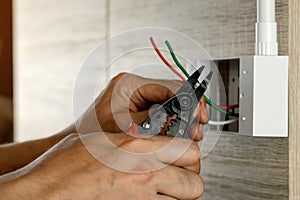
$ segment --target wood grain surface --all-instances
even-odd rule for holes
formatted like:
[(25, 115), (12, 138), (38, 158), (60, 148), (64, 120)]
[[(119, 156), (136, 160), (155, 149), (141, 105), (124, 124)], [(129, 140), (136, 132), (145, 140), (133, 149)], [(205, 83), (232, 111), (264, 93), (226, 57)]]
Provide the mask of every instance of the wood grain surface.
[[(254, 55), (254, 50), (256, 11), (256, 0), (210, 0), (206, 1), (192, 0), (150, 0), (152, 1), (142, 0), (138, 1), (132, 0), (126, 0), (122, 1), (116, 0), (111, 0), (111, 33), (114, 34), (134, 28), (141, 27), (154, 27), (171, 28), (186, 34), (194, 39), (204, 47), (206, 48), (210, 55), (214, 58), (218, 58), (235, 57), (245, 55)], [(278, 25), (279, 49), (279, 54), (284, 55), (288, 55), (288, 0), (276, 0), (276, 18)]]
[(219, 139), (213, 150), (202, 161), (201, 174), (204, 180), (205, 186), (205, 192), (201, 199), (212, 200), (237, 200), (241, 199), (254, 200), (265, 200), (270, 199), (279, 200), (288, 199), (288, 154), (287, 150), (288, 142), (287, 138), (276, 138), (272, 139), (268, 138), (257, 138), (242, 136), (238, 136), (234, 133), (224, 132)]
[(300, 90), (299, 92), (300, 84), (300, 33), (300, 2), (297, 0), (290, 0), (289, 11), (289, 57), (289, 63), (290, 61), (289, 69), (289, 196), (290, 200), (300, 200), (300, 133), (300, 125), (299, 121), (300, 115)]
[[(41, 137), (56, 131), (72, 120), (72, 88), (81, 62), (94, 45), (108, 36), (137, 27), (161, 27), (174, 29), (190, 36), (204, 46), (213, 58), (225, 58), (246, 55), (253, 55), (255, 34), (254, 30), (256, 18), (256, 0), (211, 0), (207, 1), (191, 0), (123, 0), (89, 1), (73, 0), (55, 0), (47, 1), (25, 0), (15, 0), (16, 26), (15, 42), (16, 70), (15, 84), (17, 88), (16, 93), (16, 128), (19, 140)], [(201, 199), (216, 200), (256, 200), (265, 199), (284, 200), (289, 199), (289, 143), (293, 147), (290, 156), (290, 170), (296, 170), (290, 175), (290, 184), (296, 187), (290, 188), (290, 194), (294, 196), (296, 200), (299, 194), (299, 179), (291, 176), (299, 176), (299, 161), (295, 151), (299, 151), (299, 127), (296, 122), (299, 115), (299, 83), (299, 76), (293, 75), (290, 79), (291, 92), (290, 105), (298, 112), (292, 112), (290, 119), (290, 141), (286, 138), (252, 138), (229, 133), (222, 134), (212, 152), (202, 160), (202, 175), (205, 182), (205, 193)], [(288, 20), (288, 0), (276, 0), (279, 46), (279, 55), (288, 55), (289, 44)], [(299, 49), (294, 43), (294, 57), (299, 57)], [(293, 37), (299, 37), (299, 27), (294, 28)], [(299, 68), (292, 67), (290, 73), (299, 73)], [(292, 0), (295, 5), (291, 9), (297, 10), (298, 0)], [(299, 66), (298, 59), (293, 66)]]
[[(206, 48), (210, 55), (214, 58), (220, 58), (237, 57), (243, 55), (254, 55), (254, 50), (256, 11), (256, 0), (225, 0), (221, 1), (217, 0), (204, 1), (192, 0), (162, 0), (144, 1), (126, 0), (121, 2), (117, 0), (111, 0), (111, 19), (110, 26), (112, 34), (138, 27), (161, 27), (174, 29), (190, 36)], [(259, 200), (264, 199), (285, 200), (289, 198), (288, 179), (288, 138), (254, 138), (241, 136), (231, 133), (223, 133), (219, 139), (212, 152), (202, 160), (202, 174), (205, 184), (205, 192), (201, 199), (210, 200)], [(276, 5), (278, 29), (279, 55), (288, 55), (288, 0), (277, 0)]]

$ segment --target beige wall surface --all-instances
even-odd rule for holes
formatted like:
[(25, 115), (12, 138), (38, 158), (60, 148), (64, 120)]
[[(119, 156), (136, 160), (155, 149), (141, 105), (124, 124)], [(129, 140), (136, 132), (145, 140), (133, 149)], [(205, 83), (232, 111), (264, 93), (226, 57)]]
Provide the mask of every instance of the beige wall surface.
[(49, 0), (45, 1), (35, 0), (14, 0), (14, 26), (15, 30), (14, 37), (15, 41), (14, 46), (15, 75), (14, 79), (15, 87), (15, 139), (20, 141), (34, 138), (43, 137), (57, 132), (66, 127), (69, 123), (73, 122), (73, 91), (76, 78), (82, 63), (92, 49), (105, 38), (105, 2), (97, 0)]
[[(138, 1), (130, 0), (110, 0), (102, 1), (90, 0), (86, 1), (78, 0), (53, 0), (49, 1), (27, 0), (15, 0), (15, 50), (16, 74), (15, 78), (16, 92), (16, 107), (15, 111), (17, 139), (22, 140), (44, 136), (57, 131), (73, 120), (72, 111), (72, 98), (74, 85), (81, 63), (90, 50), (99, 42), (107, 37), (129, 29), (141, 27), (156, 27), (171, 28), (189, 35), (206, 48), (213, 58), (220, 58), (235, 57), (243, 55), (253, 55), (255, 34), (254, 29), (256, 18), (255, 0), (212, 0), (208, 1), (190, 0), (154, 0), (150, 1), (142, 0)], [(230, 133), (223, 133), (212, 152), (202, 160), (202, 175), (205, 182), (205, 193), (201, 199), (217, 200), (221, 199), (236, 200), (245, 199), (249, 200), (266, 199), (283, 200), (288, 198), (288, 138), (255, 138), (240, 136)], [(279, 49), (279, 55), (288, 55), (288, 0), (276, 0), (276, 6), (278, 27)]]

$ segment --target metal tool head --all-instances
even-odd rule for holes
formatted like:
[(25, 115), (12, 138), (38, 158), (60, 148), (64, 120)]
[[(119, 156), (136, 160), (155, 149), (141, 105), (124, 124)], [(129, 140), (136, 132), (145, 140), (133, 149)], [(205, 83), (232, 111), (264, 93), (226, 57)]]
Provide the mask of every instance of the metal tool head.
[(207, 88), (207, 86), (212, 78), (213, 74), (213, 73), (211, 70), (210, 72), (204, 79), (200, 84), (199, 86), (195, 88), (195, 93), (198, 101), (200, 101), (200, 100), (205, 92)]
[(204, 70), (205, 66), (201, 66), (193, 73), (184, 85), (180, 88), (176, 94), (177, 95), (183, 93), (193, 93), (195, 94), (197, 98), (194, 100), (199, 101), (205, 92), (207, 88), (207, 86), (212, 78), (213, 74), (213, 73), (211, 70), (209, 73), (200, 84), (198, 80)]
[(160, 133), (165, 135), (172, 136), (188, 138), (187, 131), (193, 120), (193, 114), (201, 98), (205, 92), (210, 81), (212, 77), (213, 73), (211, 71), (200, 84), (198, 80), (204, 69), (204, 66), (202, 66), (193, 73), (187, 81), (177, 92), (173, 97), (169, 99), (165, 102), (145, 120), (142, 124), (138, 126), (140, 134), (141, 133), (156, 134)]
[(205, 67), (206, 66), (202, 66), (191, 75), (183, 86), (178, 90), (176, 94), (182, 93), (185, 92), (190, 92), (190, 91), (195, 89), (195, 86), (196, 88), (198, 84), (199, 86), (199, 82), (198, 80), (203, 71)]

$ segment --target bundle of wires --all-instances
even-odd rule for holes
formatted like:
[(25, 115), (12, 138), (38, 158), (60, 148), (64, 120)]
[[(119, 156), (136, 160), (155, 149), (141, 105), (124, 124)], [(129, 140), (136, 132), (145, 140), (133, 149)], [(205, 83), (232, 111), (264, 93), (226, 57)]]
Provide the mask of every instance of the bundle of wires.
[[(181, 70), (186, 77), (186, 78), (180, 73), (166, 60), (160, 51), (155, 43), (153, 38), (151, 37), (150, 36), (150, 41), (154, 49), (160, 58), (168, 68), (174, 72), (181, 80), (185, 81), (187, 80), (185, 79), (190, 77), (189, 73), (186, 70), (183, 66), (178, 60), (168, 40), (165, 41), (165, 45), (166, 44), (173, 59), (178, 68)], [(237, 117), (237, 114), (233, 113), (235, 112), (228, 111), (239, 107), (239, 105), (237, 104), (226, 106), (217, 105), (204, 95), (204, 98), (208, 105), (209, 105), (218, 111), (227, 115)], [(209, 124), (214, 125), (224, 125), (232, 123), (237, 121), (237, 119), (230, 119), (232, 120), (222, 121), (209, 121)]]

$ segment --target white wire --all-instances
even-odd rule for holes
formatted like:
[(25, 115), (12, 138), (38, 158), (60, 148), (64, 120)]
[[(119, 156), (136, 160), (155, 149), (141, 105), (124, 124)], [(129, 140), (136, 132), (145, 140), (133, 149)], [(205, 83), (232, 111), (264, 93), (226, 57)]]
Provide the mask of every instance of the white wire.
[(232, 120), (222, 121), (215, 121), (209, 120), (208, 124), (211, 125), (224, 125), (233, 123), (239, 120), (237, 119), (230, 119)]

